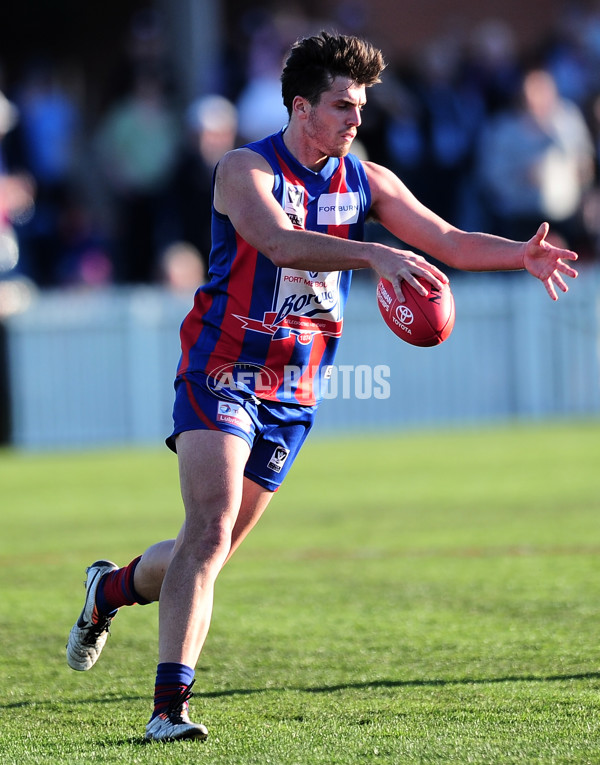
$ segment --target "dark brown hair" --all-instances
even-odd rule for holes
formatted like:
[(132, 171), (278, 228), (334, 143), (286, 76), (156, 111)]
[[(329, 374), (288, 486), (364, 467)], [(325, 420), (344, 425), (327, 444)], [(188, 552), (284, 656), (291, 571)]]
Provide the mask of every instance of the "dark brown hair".
[(293, 45), (285, 63), (281, 78), (283, 103), (291, 116), (293, 100), (297, 95), (305, 98), (313, 105), (319, 101), (321, 94), (331, 86), (334, 78), (340, 76), (349, 78), (358, 85), (372, 86), (380, 81), (380, 74), (386, 66), (381, 52), (368, 42), (354, 36), (334, 35), (323, 31), (318, 35), (305, 38), (298, 41)]

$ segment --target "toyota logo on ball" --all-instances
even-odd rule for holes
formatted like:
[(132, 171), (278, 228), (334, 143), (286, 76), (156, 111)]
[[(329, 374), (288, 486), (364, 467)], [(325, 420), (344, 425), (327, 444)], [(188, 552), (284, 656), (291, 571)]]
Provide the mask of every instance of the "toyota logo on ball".
[(396, 316), (400, 323), (404, 325), (409, 325), (413, 323), (414, 317), (412, 312), (409, 308), (404, 305), (398, 305), (395, 310)]

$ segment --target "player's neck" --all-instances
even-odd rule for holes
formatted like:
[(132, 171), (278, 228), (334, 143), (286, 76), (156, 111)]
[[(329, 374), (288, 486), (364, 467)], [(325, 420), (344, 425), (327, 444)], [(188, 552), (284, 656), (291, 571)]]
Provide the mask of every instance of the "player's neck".
[(307, 138), (303, 132), (295, 127), (292, 120), (285, 129), (283, 133), (283, 140), (286, 147), (296, 160), (309, 169), (315, 172), (319, 172), (330, 158), (320, 151), (316, 150)]

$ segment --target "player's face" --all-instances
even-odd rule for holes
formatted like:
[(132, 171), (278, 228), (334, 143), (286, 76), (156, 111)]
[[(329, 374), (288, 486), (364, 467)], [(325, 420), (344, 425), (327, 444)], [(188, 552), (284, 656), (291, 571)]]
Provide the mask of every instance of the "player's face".
[(322, 94), (318, 103), (311, 108), (305, 128), (307, 138), (314, 144), (314, 148), (331, 157), (342, 157), (348, 153), (361, 123), (361, 113), (366, 103), (365, 86), (357, 84), (349, 78), (343, 77), (336, 77), (330, 88)]

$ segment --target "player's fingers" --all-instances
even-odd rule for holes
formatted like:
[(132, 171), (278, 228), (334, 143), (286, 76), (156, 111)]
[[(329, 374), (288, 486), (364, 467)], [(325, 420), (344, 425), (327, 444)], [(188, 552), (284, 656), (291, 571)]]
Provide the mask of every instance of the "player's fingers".
[(409, 251), (405, 251), (406, 261), (406, 271), (415, 275), (426, 279), (439, 288), (448, 283), (449, 279), (446, 274), (433, 264), (428, 261), (425, 257)]
[(406, 282), (420, 295), (425, 296), (428, 294), (428, 290), (419, 282), (417, 276), (425, 276), (418, 270), (417, 275), (413, 275), (412, 270), (405, 269), (400, 272), (391, 280), (399, 301), (404, 303), (404, 295), (402, 291), (402, 283)]
[(548, 234), (549, 230), (549, 223), (543, 222), (539, 227), (536, 233), (533, 238), (537, 242), (535, 243), (541, 244), (545, 239)]
[(577, 278), (578, 274), (577, 270), (568, 264), (562, 262), (561, 258), (557, 263), (557, 270), (568, 276), (573, 278)]
[(559, 287), (562, 292), (568, 292), (568, 287), (559, 273), (556, 270), (551, 277), (555, 285)]
[(419, 270), (415, 273), (408, 272), (405, 274), (398, 277), (400, 285), (402, 281), (407, 282), (418, 294), (424, 297), (428, 295), (429, 291), (419, 280), (420, 279), (426, 280), (439, 290), (443, 289), (443, 284), (435, 277), (426, 270)]
[[(441, 284), (445, 284), (449, 283), (449, 277), (445, 273), (435, 266), (429, 262), (425, 261), (425, 269), (428, 274), (438, 280)], [(436, 284), (436, 286), (440, 287), (440, 284)], [(427, 280), (431, 281), (435, 283), (430, 279)]]
[(392, 282), (396, 296), (401, 304), (405, 302), (405, 298), (404, 294), (402, 290), (402, 284), (403, 278), (395, 278)]
[[(426, 296), (428, 292), (426, 288), (423, 286), (416, 276), (411, 273), (407, 273), (402, 279), (409, 284), (417, 293), (423, 296)], [(417, 275), (421, 277), (421, 274)]]
[(553, 282), (551, 278), (546, 279), (542, 280), (545, 288), (549, 296), (553, 301), (557, 301), (558, 297), (555, 290)]
[(579, 256), (576, 252), (568, 250), (563, 250), (561, 254), (561, 260), (565, 259), (568, 260), (573, 260), (573, 261), (577, 260)]
[(403, 303), (405, 299), (402, 290), (402, 282), (407, 282), (419, 295), (426, 296), (429, 291), (419, 280), (422, 279), (428, 282), (437, 289), (442, 290), (449, 281), (448, 277), (439, 269), (422, 257), (410, 252), (405, 252), (404, 257), (399, 269), (391, 281), (393, 285), (399, 301)]
[(416, 269), (406, 270), (398, 274), (393, 282), (396, 294), (400, 302), (404, 302), (404, 295), (402, 291), (402, 283), (406, 282), (420, 295), (424, 297), (428, 294), (428, 289), (419, 281), (420, 277), (430, 282), (439, 289), (443, 289), (443, 285), (434, 277), (430, 277), (427, 271), (419, 268)]
[(449, 281), (448, 277), (439, 269), (426, 261), (422, 264), (424, 265), (414, 267), (411, 275), (406, 281), (410, 281), (411, 278), (422, 288), (418, 290), (421, 295), (426, 295), (428, 290), (424, 288), (417, 282), (417, 278), (423, 278), (431, 284), (437, 289), (441, 290)]

